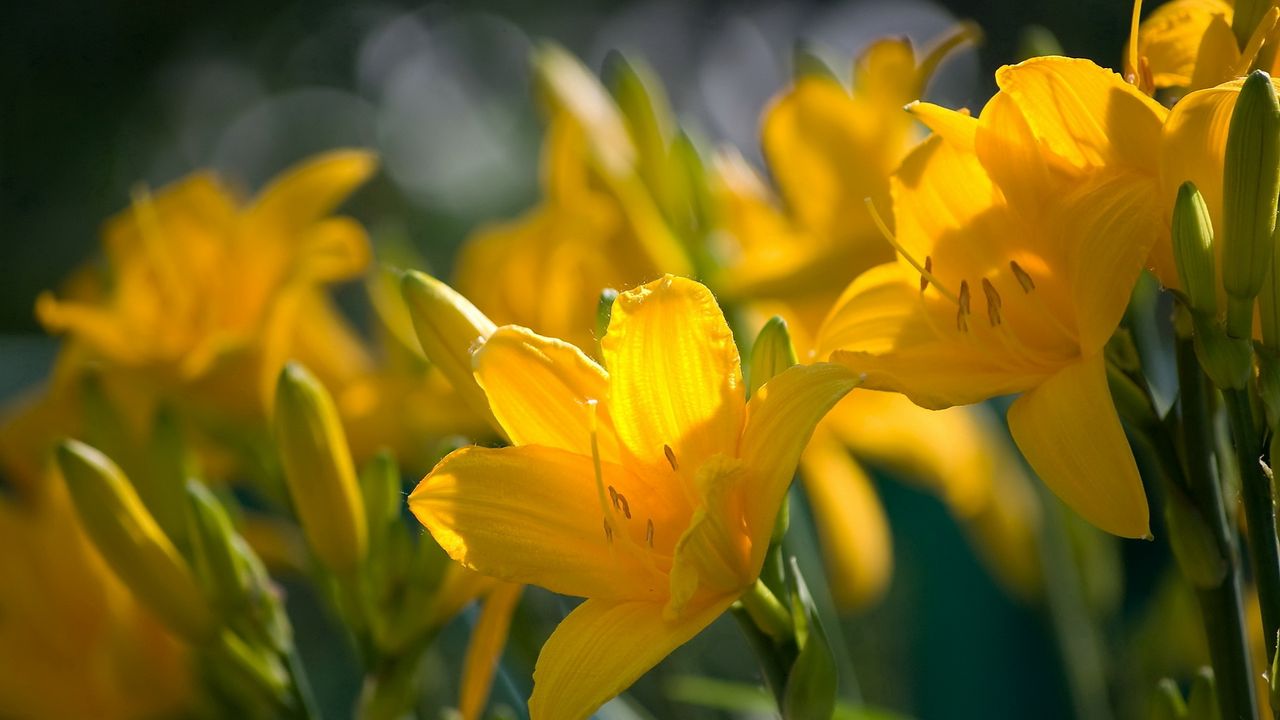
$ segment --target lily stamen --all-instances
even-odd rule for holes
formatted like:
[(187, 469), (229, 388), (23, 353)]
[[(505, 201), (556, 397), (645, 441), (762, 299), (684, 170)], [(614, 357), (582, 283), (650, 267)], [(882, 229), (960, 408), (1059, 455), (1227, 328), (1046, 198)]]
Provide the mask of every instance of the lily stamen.
[(654, 534), (655, 528), (651, 518), (647, 519), (646, 528), (646, 534), (645, 541), (647, 546), (651, 549), (654, 547)]
[(878, 230), (894, 249), (901, 256), (942, 294), (954, 303), (959, 304), (959, 299), (944, 286), (932, 272), (932, 261), (926, 267), (913, 258), (898, 241), (877, 211), (871, 198), (867, 197), (864, 201), (874, 224)]
[(1000, 312), (1002, 301), (998, 292), (990, 280), (984, 277), (982, 280), (982, 285), (987, 301), (988, 318), (991, 326), (995, 327), (1001, 324), (1002, 320)]
[(968, 332), (968, 322), (967, 318), (970, 313), (970, 295), (969, 286), (966, 280), (962, 280), (960, 286), (960, 294), (958, 299), (957, 324), (957, 328), (962, 332)]
[(673, 471), (678, 471), (679, 467), (676, 457), (672, 448), (668, 445), (664, 444), (663, 449), (667, 460)]

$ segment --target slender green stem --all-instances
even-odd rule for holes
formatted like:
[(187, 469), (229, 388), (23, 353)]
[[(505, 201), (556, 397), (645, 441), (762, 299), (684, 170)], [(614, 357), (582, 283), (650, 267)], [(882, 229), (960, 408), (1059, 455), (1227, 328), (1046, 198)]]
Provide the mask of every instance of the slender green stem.
[(1277, 633), (1280, 629), (1280, 547), (1277, 543), (1276, 516), (1269, 479), (1261, 467), (1262, 435), (1255, 422), (1248, 390), (1227, 390), (1223, 392), (1241, 476), (1241, 491), (1247, 523), (1248, 542), (1261, 609), (1265, 645), (1268, 659), (1274, 657), (1276, 651)]
[(755, 654), (760, 665), (766, 685), (774, 696), (779, 708), (783, 708), (788, 672), (795, 660), (797, 653), (793, 643), (787, 646), (781, 646), (761, 630), (743, 603), (737, 603), (732, 607), (732, 611)]
[[(1223, 718), (1257, 718), (1257, 710), (1253, 684), (1254, 674), (1245, 627), (1238, 559), (1233, 533), (1224, 508), (1223, 497), (1213, 457), (1214, 432), (1208, 406), (1208, 386), (1196, 360), (1190, 340), (1180, 340), (1177, 347), (1181, 413), (1180, 438), (1185, 454), (1185, 486), (1192, 500), (1210, 527), (1228, 561), (1226, 574), (1218, 587), (1196, 589), (1216, 678), (1218, 704)], [(1166, 482), (1177, 482), (1176, 478), (1166, 478)]]
[(315, 701), (307, 674), (295, 647), (290, 645), (286, 658), (287, 671), (290, 677), (294, 695), (298, 705), (297, 717), (301, 720), (320, 720), (321, 714)]
[(1045, 600), (1060, 649), (1070, 692), (1077, 717), (1105, 720), (1113, 717), (1108, 701), (1104, 669), (1105, 659), (1095, 623), (1086, 605), (1079, 565), (1071, 547), (1060, 502), (1040, 484), (1036, 483), (1045, 510), (1041, 526), (1040, 549), (1046, 584)]

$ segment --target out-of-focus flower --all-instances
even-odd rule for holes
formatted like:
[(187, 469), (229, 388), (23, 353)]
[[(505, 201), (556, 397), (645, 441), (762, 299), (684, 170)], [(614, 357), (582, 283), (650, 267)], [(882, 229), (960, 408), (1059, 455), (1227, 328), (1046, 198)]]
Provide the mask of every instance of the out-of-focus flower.
[[(139, 603), (105, 563), (81, 527), (62, 480), (51, 464), (43, 465), (33, 477), (26, 461), (18, 462), (8, 447), (0, 451), (0, 573), (6, 580), (0, 584), (0, 664), (7, 669), (0, 677), (0, 715), (7, 717), (61, 717), (130, 718), (173, 715), (189, 707), (194, 697), (194, 676), (186, 645)], [(11, 425), (0, 431), (0, 441), (8, 441)]]
[[(646, 143), (598, 81), (573, 57), (556, 48), (542, 48), (534, 62), (550, 115), (542, 161), (543, 201), (519, 219), (481, 229), (463, 246), (455, 272), (455, 286), (482, 311), (499, 322), (520, 324), (588, 348), (593, 345), (597, 300), (602, 288), (635, 286), (666, 272), (689, 274), (689, 260), (662, 211), (658, 194), (670, 190), (647, 185), (643, 168), (668, 165), (666, 138)], [(650, 110), (660, 122), (666, 109), (659, 104)]]
[(238, 202), (217, 178), (207, 173), (193, 175), (152, 195), (139, 190), (131, 208), (106, 223), (104, 237), (109, 273), (102, 290), (89, 299), (59, 299), (47, 292), (37, 302), (37, 316), (49, 331), (67, 333), (110, 372), (129, 381), (136, 414), (145, 419), (148, 401), (158, 397), (224, 416), (261, 419), (269, 404), (275, 375), (290, 356), (307, 361), (321, 376), (341, 375), (368, 361), (360, 345), (323, 292), (324, 285), (358, 276), (369, 262), (369, 247), (364, 229), (352, 219), (329, 214), (375, 170), (375, 159), (367, 152), (344, 150), (318, 156), (280, 176), (248, 204)]
[(1257, 59), (1264, 44), (1274, 44), (1280, 37), (1279, 14), (1273, 11), (1265, 15), (1242, 50), (1232, 27), (1234, 4), (1220, 0), (1172, 0), (1161, 5), (1137, 26), (1131, 37), (1125, 72), (1144, 90), (1179, 89), (1185, 92), (1210, 87), (1247, 73)]
[(465, 448), (445, 458), (410, 496), (410, 507), (446, 551), (464, 565), (507, 581), (537, 584), (557, 592), (588, 598), (559, 625), (539, 656), (530, 706), (533, 718), (584, 718), (711, 622), (755, 582), (798, 458), (817, 420), (857, 382), (844, 368), (829, 364), (791, 367), (762, 387), (747, 404), (734, 340), (711, 293), (697, 282), (668, 276), (618, 296), (602, 346), (606, 370), (573, 346), (512, 325), (497, 329), (475, 354), (476, 376), (514, 446), (500, 449)]
[[(861, 271), (892, 259), (893, 250), (875, 227), (862, 198), (888, 203), (890, 172), (915, 143), (912, 118), (901, 106), (919, 95), (931, 72), (948, 50), (977, 32), (966, 27), (939, 42), (936, 49), (918, 61), (906, 40), (880, 40), (857, 61), (852, 94), (827, 76), (804, 76), (767, 111), (764, 122), (764, 150), (782, 199), (776, 199), (738, 155), (721, 154), (713, 187), (719, 204), (722, 249), (728, 257), (739, 257), (719, 277), (728, 295), (748, 302), (761, 315), (776, 313), (786, 319), (802, 355), (808, 355), (823, 317), (851, 280)], [(924, 410), (898, 395), (855, 390), (822, 421), (802, 459), (806, 489), (812, 500), (834, 594), (843, 609), (857, 609), (879, 597), (888, 586), (892, 562), (891, 541), (884, 512), (864, 470), (848, 455), (851, 448), (859, 460), (900, 471), (938, 493), (968, 530), (1000, 580), (1017, 595), (1027, 598), (1038, 590), (1039, 574), (1034, 536), (1038, 525), (1036, 501), (1016, 460), (979, 409)], [(948, 438), (943, 453), (937, 438)]]
[(1016, 443), (1037, 473), (1060, 497), (1098, 527), (1129, 538), (1149, 535), (1148, 508), (1137, 468), (1109, 394), (1103, 349), (1117, 326), (1161, 224), (1156, 196), (1163, 108), (1110, 72), (1086, 61), (1049, 56), (997, 71), (998, 92), (977, 118), (926, 104), (914, 104), (913, 111), (935, 134), (909, 155), (892, 179), (899, 262), (874, 267), (854, 281), (828, 317), (818, 343), (821, 352), (866, 374), (869, 388), (902, 392), (923, 407), (940, 408), (978, 402), (995, 396), (1022, 393), (1009, 410), (1009, 424)]
[(763, 152), (786, 214), (780, 212), (748, 168), (734, 157), (722, 158), (719, 176), (724, 219), (732, 244), (720, 249), (728, 261), (715, 283), (728, 298), (779, 298), (797, 304), (813, 298), (818, 316), (859, 272), (892, 259), (892, 249), (883, 240), (863, 202), (868, 197), (879, 206), (889, 206), (889, 175), (916, 142), (915, 121), (901, 107), (919, 98), (935, 69), (951, 50), (979, 35), (976, 28), (964, 26), (920, 59), (906, 39), (885, 39), (877, 41), (856, 60), (852, 93), (832, 77), (817, 74), (803, 75), (766, 110), (763, 122)]

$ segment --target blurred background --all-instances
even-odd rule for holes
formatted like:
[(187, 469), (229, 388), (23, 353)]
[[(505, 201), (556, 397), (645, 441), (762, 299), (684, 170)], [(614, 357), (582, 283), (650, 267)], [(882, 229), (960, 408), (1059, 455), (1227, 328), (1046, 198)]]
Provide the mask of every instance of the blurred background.
[[(447, 272), (458, 244), (481, 223), (514, 216), (535, 202), (541, 124), (531, 96), (528, 57), (535, 42), (553, 38), (597, 70), (609, 50), (648, 62), (665, 84), (680, 121), (705, 151), (730, 143), (759, 167), (759, 118), (764, 105), (788, 82), (793, 45), (804, 40), (847, 78), (852, 55), (880, 35), (905, 35), (923, 43), (961, 19), (977, 20), (986, 35), (982, 47), (960, 51), (935, 77), (927, 97), (946, 106), (978, 108), (993, 91), (992, 71), (1019, 58), (1030, 26), (1052, 27), (1065, 53), (1115, 67), (1128, 30), (1130, 4), (1116, 0), (965, 0), (938, 4), (925, 0), (725, 3), (654, 0), (606, 2), (346, 3), (325, 0), (287, 3), (34, 2), (6, 9), (0, 55), (6, 99), (0, 114), (0, 399), (9, 399), (47, 375), (57, 344), (41, 332), (32, 312), (38, 292), (57, 287), (74, 267), (99, 256), (99, 223), (124, 208), (135, 184), (159, 187), (199, 168), (214, 168), (247, 193), (290, 164), (319, 150), (347, 146), (371, 147), (382, 157), (382, 172), (347, 207), (376, 236), (407, 238), (435, 268)], [(904, 716), (924, 718), (1072, 718), (1072, 687), (1049, 610), (1010, 599), (992, 582), (940, 502), (932, 495), (876, 477), (894, 529), (895, 575), (887, 597), (873, 609), (840, 622), (848, 650), (844, 694)], [(1177, 606), (1160, 583), (1169, 565), (1162, 544), (1112, 541), (1055, 512), (1077, 546), (1070, 558), (1087, 557), (1084, 606), (1096, 613), (1096, 657), (1113, 680), (1123, 667), (1144, 674), (1153, 661), (1133, 656), (1153, 607)], [(655, 717), (718, 717), (681, 700), (680, 677), (696, 676), (751, 683), (757, 679), (749, 650), (733, 622), (726, 617), (636, 685), (632, 693)], [(317, 603), (300, 592), (289, 597), (301, 646), (323, 704), (340, 717), (358, 692), (352, 661)], [(569, 605), (548, 593), (528, 593), (494, 695), (519, 718), (538, 646)], [(455, 623), (432, 658), (444, 678), (454, 677), (471, 617)], [(360, 302), (353, 290), (341, 298), (349, 304)], [(812, 547), (804, 563), (817, 567)]]

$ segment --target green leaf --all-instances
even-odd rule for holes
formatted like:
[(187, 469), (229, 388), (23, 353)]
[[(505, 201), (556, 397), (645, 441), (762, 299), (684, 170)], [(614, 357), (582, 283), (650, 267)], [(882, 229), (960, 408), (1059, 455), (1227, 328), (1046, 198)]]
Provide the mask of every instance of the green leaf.
[(787, 720), (809, 720), (832, 717), (834, 713), (838, 678), (833, 654), (812, 599), (795, 558), (789, 560), (793, 589), (792, 596), (793, 616), (796, 620), (796, 639), (800, 652), (788, 675), (783, 702), (783, 717)]

